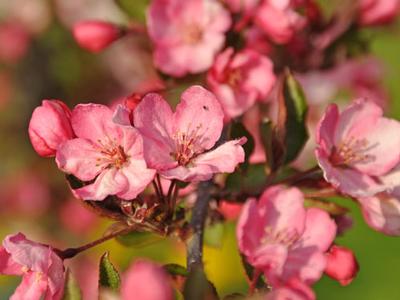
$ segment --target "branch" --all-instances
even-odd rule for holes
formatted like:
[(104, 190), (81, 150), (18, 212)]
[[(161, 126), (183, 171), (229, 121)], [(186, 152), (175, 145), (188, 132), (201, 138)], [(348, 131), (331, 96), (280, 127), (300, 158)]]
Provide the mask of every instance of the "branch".
[(192, 210), (192, 218), (190, 224), (193, 231), (193, 235), (187, 242), (187, 267), (188, 271), (189, 271), (196, 267), (203, 267), (203, 263), (202, 259), (203, 253), (203, 237), (205, 221), (207, 216), (209, 202), (211, 198), (212, 181), (206, 181), (198, 184), (197, 198), (196, 202)]

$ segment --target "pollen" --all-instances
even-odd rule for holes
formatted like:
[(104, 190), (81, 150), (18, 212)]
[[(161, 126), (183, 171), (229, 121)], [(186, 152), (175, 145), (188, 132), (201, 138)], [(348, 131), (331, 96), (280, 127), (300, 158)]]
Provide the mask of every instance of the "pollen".
[(338, 147), (334, 147), (330, 159), (331, 163), (335, 166), (347, 167), (353, 164), (357, 164), (370, 162), (374, 157), (367, 153), (371, 148), (367, 140), (365, 139), (357, 139), (352, 137), (347, 140), (340, 143)]
[(287, 230), (274, 231), (270, 226), (268, 226), (264, 228), (265, 233), (263, 239), (262, 237), (261, 243), (266, 244), (283, 244), (287, 246), (288, 247), (290, 247), (298, 240), (300, 236), (296, 230), (289, 231)]
[(122, 168), (127, 161), (129, 160), (129, 156), (125, 152), (124, 148), (120, 145), (117, 144), (115, 140), (105, 140), (107, 141), (98, 140), (99, 145), (97, 148), (101, 156), (96, 159), (96, 166), (105, 165), (106, 168), (114, 167), (118, 169)]

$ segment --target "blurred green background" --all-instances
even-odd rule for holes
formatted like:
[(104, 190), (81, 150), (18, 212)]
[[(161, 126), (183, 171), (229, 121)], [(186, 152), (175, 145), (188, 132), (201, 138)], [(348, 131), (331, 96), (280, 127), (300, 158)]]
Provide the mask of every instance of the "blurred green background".
[[(0, 65), (0, 96), (7, 100), (0, 101), (0, 241), (8, 234), (20, 231), (25, 233), (29, 238), (51, 243), (64, 247), (78, 245), (95, 237), (100, 236), (110, 223), (103, 220), (95, 220), (89, 231), (82, 235), (66, 230), (59, 223), (59, 213), (63, 208), (64, 203), (71, 197), (62, 174), (57, 171), (53, 159), (44, 159), (37, 156), (30, 145), (27, 130), (30, 116), (34, 108), (39, 105), (42, 99), (55, 98), (65, 100), (71, 107), (78, 102), (96, 102), (107, 103), (129, 93), (130, 80), (134, 86), (135, 78), (124, 78), (127, 83), (111, 72), (109, 64), (105, 64), (104, 60), (116, 58), (117, 53), (93, 55), (85, 52), (77, 47), (65, 22), (60, 22), (60, 9), (56, 2), (45, 1), (52, 17), (51, 22), (41, 33), (31, 37), (26, 55), (16, 63), (4, 63)], [(342, 287), (335, 281), (324, 277), (315, 287), (318, 299), (365, 300), (400, 300), (400, 242), (399, 238), (385, 236), (374, 231), (365, 225), (357, 206), (349, 201), (341, 200), (342, 204), (349, 207), (354, 218), (354, 227), (343, 236), (337, 239), (337, 243), (353, 249), (360, 263), (360, 271), (357, 277), (349, 287)], [(235, 223), (227, 223), (224, 227), (224, 238), (221, 248), (205, 247), (205, 267), (210, 280), (215, 283), (220, 295), (224, 295), (234, 292), (245, 292), (247, 287), (234, 236)], [(400, 120), (400, 24), (387, 28), (363, 32), (371, 42), (370, 46), (373, 54), (383, 61), (386, 71), (383, 80), (390, 96), (391, 104), (387, 114)], [(157, 261), (185, 264), (185, 250), (183, 245), (176, 241), (170, 240), (136, 248), (126, 248), (113, 241), (100, 246), (90, 251), (87, 256), (94, 258), (93, 266), (105, 251), (110, 250), (112, 260), (122, 271), (126, 268), (133, 257), (141, 257), (146, 256)], [(7, 207), (14, 197), (6, 190), (21, 178), (22, 174), (34, 174), (44, 182), (51, 201), (42, 212), (29, 214), (34, 208), (12, 210)], [(8, 299), (20, 280), (11, 276), (0, 276), (0, 299)], [(143, 19), (143, 1), (132, 1), (131, 14)], [(25, 195), (25, 200), (29, 202), (32, 195)], [(132, 51), (132, 61), (138, 52)], [(70, 214), (71, 219), (79, 217)], [(9, 89), (4, 97), (5, 89)]]

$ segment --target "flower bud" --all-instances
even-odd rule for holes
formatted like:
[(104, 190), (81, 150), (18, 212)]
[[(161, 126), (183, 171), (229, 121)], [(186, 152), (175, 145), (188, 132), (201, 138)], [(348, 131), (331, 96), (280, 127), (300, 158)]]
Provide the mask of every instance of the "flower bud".
[(74, 137), (74, 134), (70, 122), (71, 112), (67, 106), (62, 101), (56, 100), (43, 100), (42, 105), (36, 108), (33, 113), (29, 125), (29, 136), (34, 149), (40, 155), (44, 157), (54, 157), (59, 144)]
[(328, 276), (336, 280), (343, 286), (350, 284), (357, 274), (359, 266), (354, 254), (351, 250), (344, 247), (340, 246), (333, 245), (327, 254), (327, 263), (326, 267), (325, 272)]
[(378, 0), (360, 0), (359, 24), (366, 26), (382, 25), (387, 24), (393, 21), (399, 15), (400, 11), (400, 0), (384, 0), (386, 1)]
[(99, 52), (108, 46), (123, 35), (123, 31), (119, 27), (114, 24), (102, 21), (83, 21), (74, 25), (73, 32), (74, 37), (77, 43), (83, 48), (89, 51), (94, 53)]

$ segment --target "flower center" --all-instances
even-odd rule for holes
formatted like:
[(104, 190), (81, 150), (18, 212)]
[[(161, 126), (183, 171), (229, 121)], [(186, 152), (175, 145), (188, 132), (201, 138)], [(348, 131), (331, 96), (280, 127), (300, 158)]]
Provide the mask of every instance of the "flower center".
[(262, 244), (283, 244), (287, 246), (287, 247), (291, 247), (299, 238), (300, 236), (296, 230), (290, 230), (292, 231), (287, 230), (275, 231), (269, 226), (268, 226), (264, 228), (265, 234), (263, 237), (261, 241)]
[(366, 153), (370, 148), (367, 139), (356, 139), (352, 137), (346, 141), (340, 143), (338, 147), (334, 147), (332, 153), (330, 157), (330, 161), (334, 166), (341, 167), (347, 167), (352, 164), (369, 162), (373, 157)]
[(184, 30), (183, 38), (185, 42), (191, 45), (197, 44), (201, 40), (203, 36), (203, 32), (201, 28), (198, 25), (194, 24), (190, 24), (185, 27)]
[(240, 69), (231, 69), (233, 70), (228, 70), (226, 79), (226, 83), (232, 87), (233, 88), (237, 87), (242, 79), (242, 73)]
[(103, 164), (107, 165), (106, 168), (109, 168), (114, 167), (118, 169), (122, 168), (124, 164), (128, 161), (129, 157), (125, 152), (123, 146), (119, 145), (114, 141), (109, 140), (105, 143), (98, 139), (98, 143), (101, 145), (98, 150), (102, 155), (102, 157), (97, 158), (98, 165)]
[(179, 165), (185, 166), (189, 164), (192, 159), (200, 153), (204, 151), (199, 145), (200, 138), (199, 131), (201, 127), (201, 124), (196, 127), (197, 128), (189, 133), (177, 132), (173, 137), (175, 144), (175, 152), (171, 153), (172, 157), (177, 161)]

